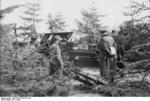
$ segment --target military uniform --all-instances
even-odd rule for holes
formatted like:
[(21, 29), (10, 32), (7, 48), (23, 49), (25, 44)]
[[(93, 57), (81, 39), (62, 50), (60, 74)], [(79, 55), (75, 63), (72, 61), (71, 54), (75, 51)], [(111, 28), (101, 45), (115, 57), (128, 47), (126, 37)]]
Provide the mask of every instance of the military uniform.
[(50, 69), (49, 74), (52, 75), (56, 73), (57, 71), (60, 75), (60, 72), (63, 67), (63, 61), (61, 55), (61, 50), (58, 44), (59, 43), (55, 43), (55, 41), (50, 47), (49, 51), (50, 53), (50, 59), (49, 63), (50, 65)]
[(99, 60), (100, 66), (100, 75), (106, 79), (110, 81), (114, 79), (114, 69), (115, 67), (114, 58), (116, 58), (116, 55), (114, 56), (111, 55), (111, 52), (110, 47), (115, 47), (116, 49), (116, 45), (114, 40), (110, 35), (106, 34), (104, 35), (103, 35), (98, 45), (99, 51), (100, 49), (100, 55), (99, 53), (100, 58), (100, 62)]

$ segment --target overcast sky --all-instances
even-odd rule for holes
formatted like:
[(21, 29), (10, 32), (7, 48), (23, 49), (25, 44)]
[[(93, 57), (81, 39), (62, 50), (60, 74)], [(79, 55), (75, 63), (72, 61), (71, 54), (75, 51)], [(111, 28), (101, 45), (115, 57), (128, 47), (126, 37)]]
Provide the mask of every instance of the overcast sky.
[[(59, 12), (64, 16), (68, 26), (67, 29), (67, 31), (76, 28), (75, 21), (75, 19), (80, 19), (81, 17), (81, 11), (83, 8), (85, 9), (91, 6), (92, 5), (96, 7), (98, 9), (99, 13), (99, 14), (103, 14), (107, 15), (106, 17), (101, 19), (104, 26), (107, 26), (112, 29), (115, 28), (116, 28), (124, 21), (130, 18), (123, 16), (123, 12), (127, 10), (124, 8), (130, 5), (130, 0), (1, 0), (1, 8), (5, 8), (9, 6), (19, 4), (23, 4), (30, 1), (31, 2), (39, 2), (41, 7), (41, 18), (44, 19), (38, 26), (38, 31), (41, 32), (48, 32), (48, 25), (46, 24), (47, 22), (48, 14), (51, 13), (53, 15)], [(20, 9), (18, 9), (14, 12), (8, 15), (4, 18), (2, 22), (5, 23), (17, 23), (19, 27), (19, 24), (22, 24), (22, 20), (20, 18), (21, 14), (22, 15), (21, 11), (23, 11)], [(134, 1), (147, 1), (145, 0), (131, 0)]]

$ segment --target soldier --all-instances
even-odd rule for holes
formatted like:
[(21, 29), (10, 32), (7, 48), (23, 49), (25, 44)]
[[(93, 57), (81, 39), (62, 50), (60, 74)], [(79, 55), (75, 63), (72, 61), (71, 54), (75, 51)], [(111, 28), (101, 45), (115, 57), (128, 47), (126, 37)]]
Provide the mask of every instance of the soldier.
[(60, 41), (63, 39), (59, 36), (57, 34), (54, 38), (52, 45), (50, 47), (50, 63), (49, 61), (50, 65), (50, 69), (49, 74), (52, 75), (54, 75), (57, 71), (60, 78), (61, 78), (63, 74), (63, 72), (64, 64), (62, 59), (60, 45), (59, 47)]
[(98, 47), (96, 47), (97, 41), (94, 36), (94, 34), (93, 32), (90, 36), (89, 34), (89, 41), (88, 46), (89, 44), (89, 50), (94, 50)]
[(114, 61), (115, 63), (114, 59), (117, 57), (116, 52), (116, 44), (112, 36), (110, 36), (108, 32), (105, 31), (107, 30), (103, 30), (99, 32), (102, 33), (102, 37), (99, 42), (98, 47), (100, 55), (100, 75), (105, 79), (111, 82), (115, 81), (113, 80), (114, 78), (114, 71), (115, 65)]

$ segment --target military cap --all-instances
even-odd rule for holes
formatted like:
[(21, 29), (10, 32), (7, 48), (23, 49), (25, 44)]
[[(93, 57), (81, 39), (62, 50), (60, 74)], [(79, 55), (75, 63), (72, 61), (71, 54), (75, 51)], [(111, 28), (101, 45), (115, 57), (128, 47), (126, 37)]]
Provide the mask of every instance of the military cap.
[(54, 40), (57, 41), (61, 41), (62, 39), (59, 35), (55, 35), (57, 36), (54, 36)]
[(106, 29), (99, 29), (100, 34), (101, 33), (105, 33), (106, 31)]

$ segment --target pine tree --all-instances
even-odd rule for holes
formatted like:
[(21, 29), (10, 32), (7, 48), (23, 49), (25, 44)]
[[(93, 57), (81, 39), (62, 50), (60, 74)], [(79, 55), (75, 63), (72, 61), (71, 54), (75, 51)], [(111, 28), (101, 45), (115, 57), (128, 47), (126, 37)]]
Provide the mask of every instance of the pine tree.
[(54, 17), (50, 14), (49, 13), (48, 20), (49, 28), (50, 32), (60, 32), (65, 30), (66, 24), (66, 23), (63, 16), (62, 17), (61, 13), (59, 13), (54, 16)]
[(140, 2), (132, 1), (130, 2), (130, 6), (125, 8), (127, 8), (127, 11), (125, 12), (124, 13), (125, 16), (127, 16), (131, 17), (131, 20), (129, 21), (131, 21), (133, 25), (137, 23), (140, 23), (144, 21), (147, 22), (149, 22), (150, 18), (150, 12), (149, 14), (150, 10), (150, 1), (148, 0), (145, 2)]
[(87, 9), (83, 9), (81, 12), (82, 16), (82, 19), (80, 20), (76, 20), (78, 30), (80, 33), (84, 33), (89, 34), (99, 32), (97, 30), (102, 27), (100, 22), (100, 20), (101, 22), (100, 17), (104, 17), (104, 15), (102, 15), (98, 14), (98, 10), (94, 7), (91, 7)]
[[(25, 11), (23, 12), (23, 16), (21, 16), (22, 20), (24, 20), (24, 25), (25, 26), (21, 27), (24, 31), (23, 35), (24, 33), (24, 35), (28, 35), (28, 37), (32, 37), (31, 38), (36, 36), (37, 32), (36, 31), (37, 22), (38, 24), (42, 19), (39, 18), (40, 12), (40, 5), (37, 3), (27, 3), (25, 7)], [(27, 33), (28, 30), (30, 30), (30, 33)]]

